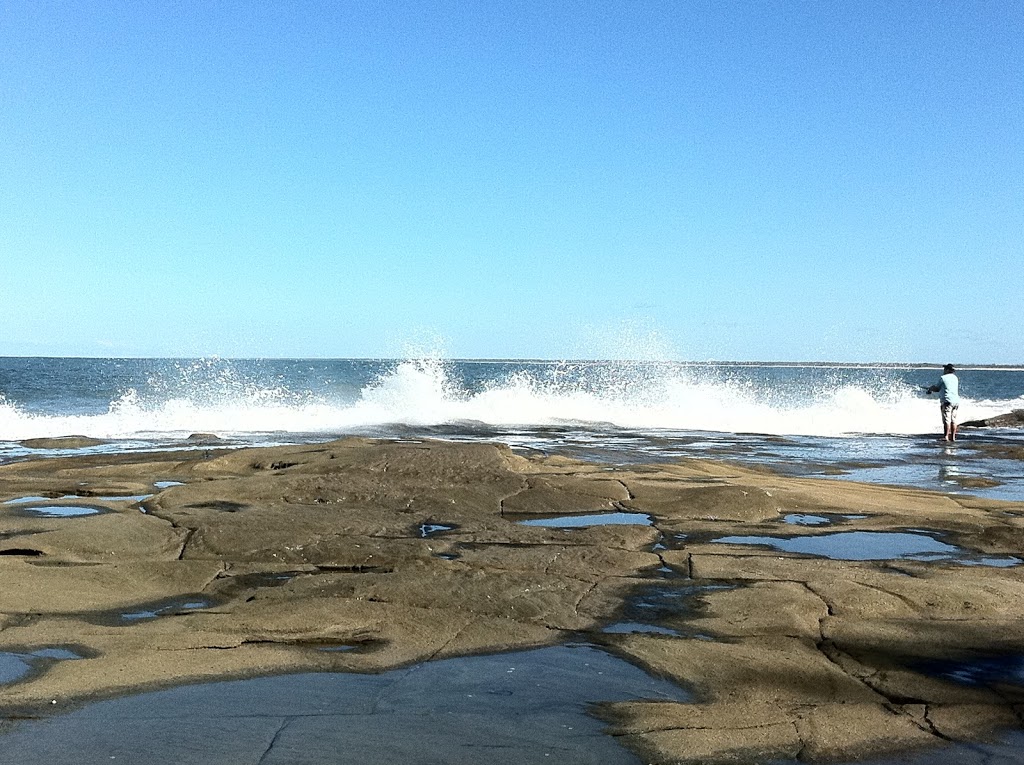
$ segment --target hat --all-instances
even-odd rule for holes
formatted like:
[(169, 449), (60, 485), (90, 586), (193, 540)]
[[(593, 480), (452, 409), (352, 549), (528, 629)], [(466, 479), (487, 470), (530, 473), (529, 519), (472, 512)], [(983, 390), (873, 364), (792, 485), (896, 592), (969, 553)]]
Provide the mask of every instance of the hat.
[(946, 373), (951, 373), (955, 371), (954, 366), (951, 364), (947, 364), (943, 367), (943, 371)]

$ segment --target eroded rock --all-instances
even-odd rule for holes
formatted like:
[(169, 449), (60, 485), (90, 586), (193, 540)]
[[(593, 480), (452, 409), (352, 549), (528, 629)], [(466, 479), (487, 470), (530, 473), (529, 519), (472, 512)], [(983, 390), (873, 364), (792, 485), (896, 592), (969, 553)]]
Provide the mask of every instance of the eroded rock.
[[(925, 528), (979, 554), (1009, 556), (1019, 550), (1024, 528), (1021, 505), (845, 482), (791, 478), (693, 459), (672, 465), (614, 469), (562, 458), (523, 458), (505, 447), (483, 444), (403, 443), (350, 439), (322, 445), (145, 455), (97, 455), (0, 465), (0, 498), (146, 492), (157, 482), (176, 482), (145, 501), (145, 514), (131, 503), (99, 500), (106, 512), (74, 520), (28, 518), (0, 505), (0, 648), (76, 642), (83, 655), (0, 689), (0, 709), (42, 708), (54, 698), (77, 700), (182, 682), (288, 671), (376, 671), (434, 658), (552, 644), (581, 634), (696, 691), (695, 704), (635, 702), (604, 705), (601, 713), (628, 744), (653, 762), (713, 762), (797, 757), (812, 760), (858, 757), (981, 736), (1013, 722), (1024, 696), (1015, 684), (965, 686), (928, 670), (930, 663), (1019, 651), (1019, 625), (1024, 615), (1022, 568), (935, 560), (834, 560), (714, 542), (727, 535), (816, 534), (822, 530), (779, 523), (786, 513), (824, 513), (871, 533)], [(674, 629), (652, 634), (602, 632), (657, 570), (692, 585), (700, 608), (672, 614)], [(611, 512), (642, 514), (651, 524), (551, 528), (521, 524), (520, 517)], [(323, 645), (350, 647), (347, 651), (320, 651)]]

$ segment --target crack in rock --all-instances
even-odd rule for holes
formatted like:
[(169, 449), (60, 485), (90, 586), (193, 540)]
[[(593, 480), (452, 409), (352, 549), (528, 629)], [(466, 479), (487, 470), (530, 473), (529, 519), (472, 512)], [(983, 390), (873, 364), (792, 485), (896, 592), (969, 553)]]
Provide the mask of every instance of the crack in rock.
[(479, 620), (474, 619), (468, 619), (453, 635), (433, 652), (429, 656), (426, 661), (434, 660), (443, 651), (463, 634), (470, 626)]
[(529, 481), (524, 481), (525, 485), (518, 490), (501, 498), (499, 501), (499, 517), (504, 518), (505, 512), (505, 503), (510, 500), (531, 489)]
[(801, 734), (800, 729), (799, 722), (803, 720), (802, 716), (798, 716), (797, 720), (792, 721), (796, 737), (799, 744), (799, 748), (793, 758), (798, 761), (803, 761), (808, 744)]
[(941, 732), (936, 726), (930, 716), (931, 706), (925, 705), (923, 714), (921, 719), (925, 725), (918, 723), (923, 730), (943, 740), (950, 742), (956, 741), (954, 739)]
[(194, 535), (196, 534), (197, 529), (189, 529), (183, 541), (182, 541), (177, 560), (181, 561), (184, 560), (184, 556), (189, 543)]
[(555, 565), (559, 558), (565, 550), (564, 548), (559, 548), (555, 553), (552, 558), (548, 561), (545, 567), (543, 574), (546, 576), (550, 575), (551, 568)]
[[(826, 609), (827, 618), (835, 615), (834, 610), (832, 605), (826, 597), (817, 591), (806, 581), (799, 581), (793, 580), (794, 583), (803, 585), (810, 593), (822, 601)], [(819, 619), (819, 628), (823, 620), (824, 619)]]
[(628, 732), (619, 732), (610, 734), (616, 737), (642, 735), (671, 731), (713, 731), (717, 732), (728, 731), (744, 731), (765, 729), (789, 724), (796, 725), (794, 721), (777, 721), (762, 724), (721, 726), (699, 725), (680, 725), (632, 730)]
[(604, 577), (595, 582), (582, 594), (573, 607), (574, 615), (579, 617), (579, 608), (581, 604), (604, 580)]
[[(878, 695), (884, 702), (883, 706), (892, 714), (899, 716), (906, 716), (925, 731), (930, 733), (900, 705), (912, 700), (895, 698), (873, 681), (876, 673), (862, 676), (846, 667), (843, 663), (839, 661), (839, 657), (845, 657), (860, 667), (860, 662), (842, 651), (829, 639), (824, 636), (823, 622), (828, 616), (819, 619), (819, 638), (815, 643), (816, 650), (831, 664), (852, 680), (860, 684), (866, 689)], [(809, 583), (803, 582), (804, 587), (821, 600), (830, 615), (832, 615), (831, 607), (826, 599), (812, 588)]]
[(911, 600), (902, 594), (890, 591), (880, 586), (858, 581), (856, 584), (894, 598), (902, 602), (907, 606), (915, 613), (920, 612), (920, 607)]
[(284, 717), (281, 724), (273, 736), (267, 747), (258, 760), (256, 765), (262, 765), (276, 745), (282, 733), (296, 718), (294, 716)]

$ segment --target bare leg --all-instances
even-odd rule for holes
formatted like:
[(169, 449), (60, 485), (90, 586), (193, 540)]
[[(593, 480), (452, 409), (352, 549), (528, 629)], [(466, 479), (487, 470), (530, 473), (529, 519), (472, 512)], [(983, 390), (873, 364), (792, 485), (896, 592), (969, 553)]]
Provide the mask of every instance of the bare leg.
[(940, 403), (940, 409), (943, 426), (944, 440), (948, 442), (953, 439), (953, 428), (952, 409), (943, 403)]

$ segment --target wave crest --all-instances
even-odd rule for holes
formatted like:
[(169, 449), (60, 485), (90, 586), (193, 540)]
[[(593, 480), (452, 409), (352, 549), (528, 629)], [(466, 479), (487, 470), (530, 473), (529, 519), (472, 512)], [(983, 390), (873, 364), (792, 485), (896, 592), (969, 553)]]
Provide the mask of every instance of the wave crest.
[[(105, 413), (63, 414), (29, 412), (0, 396), (0, 438), (11, 441), (74, 434), (106, 439), (177, 438), (196, 432), (213, 432), (225, 436), (275, 433), (336, 434), (395, 425), (430, 426), (475, 422), (497, 427), (539, 427), (571, 424), (646, 430), (686, 430), (816, 436), (836, 436), (859, 433), (910, 434), (936, 431), (938, 415), (936, 402), (901, 380), (883, 376), (856, 384), (837, 379), (761, 382), (726, 372), (667, 364), (597, 363), (553, 364), (522, 369), (513, 365), (480, 378), (458, 362), (424, 359), (401, 361), (354, 390), (339, 384), (336, 389), (289, 387), (287, 380), (264, 386), (241, 378), (219, 361), (214, 375), (202, 375), (202, 367), (171, 383), (152, 379), (145, 394), (131, 386), (112, 398)], [(962, 401), (961, 419), (980, 419), (1024, 406), (1024, 399)]]

